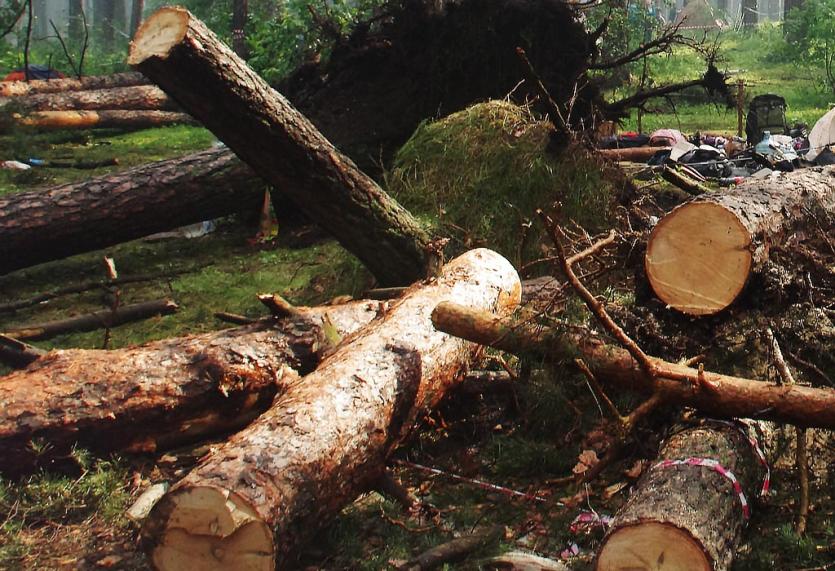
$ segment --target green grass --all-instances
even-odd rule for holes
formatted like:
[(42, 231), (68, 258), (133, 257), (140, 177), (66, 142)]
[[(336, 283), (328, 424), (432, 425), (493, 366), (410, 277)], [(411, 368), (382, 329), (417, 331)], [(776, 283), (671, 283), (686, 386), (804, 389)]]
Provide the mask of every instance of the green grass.
[(93, 131), (64, 131), (42, 134), (33, 133), (22, 128), (0, 136), (0, 147), (3, 151), (0, 160), (31, 158), (76, 161), (91, 161), (117, 158), (119, 165), (89, 170), (35, 167), (27, 171), (0, 170), (0, 195), (29, 189), (35, 186), (46, 186), (78, 181), (158, 160), (170, 158), (207, 148), (216, 140), (212, 134), (204, 128), (182, 125), (171, 126), (124, 133), (103, 130)]
[[(718, 38), (720, 59), (717, 65), (720, 70), (734, 72), (730, 80), (735, 98), (736, 81), (742, 79), (745, 83), (746, 113), (748, 101), (758, 94), (777, 93), (787, 100), (787, 119), (789, 123), (804, 122), (811, 127), (835, 102), (835, 95), (825, 87), (823, 70), (803, 63), (784, 46), (780, 28), (764, 24), (755, 31), (741, 32), (720, 32), (710, 39)], [(644, 133), (660, 128), (678, 128), (687, 134), (696, 131), (735, 133), (737, 126), (737, 112), (735, 107), (728, 108), (722, 103), (694, 103), (679, 95), (674, 95), (675, 110), (665, 101), (657, 100), (648, 104), (648, 112), (643, 115), (642, 126)], [(649, 77), (655, 86), (699, 77), (705, 70), (704, 60), (689, 48), (676, 48), (672, 55), (650, 58)], [(637, 129), (637, 117), (635, 111), (624, 123), (624, 129)], [(611, 100), (626, 94), (626, 89), (607, 95)], [(637, 76), (630, 84), (631, 89), (638, 80)], [(690, 93), (703, 93), (700, 87)]]

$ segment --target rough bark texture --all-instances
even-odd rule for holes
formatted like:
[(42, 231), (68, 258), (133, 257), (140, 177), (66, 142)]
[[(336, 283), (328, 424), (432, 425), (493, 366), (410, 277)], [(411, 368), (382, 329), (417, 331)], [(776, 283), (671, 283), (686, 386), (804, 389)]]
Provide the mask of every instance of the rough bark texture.
[(27, 83), (23, 81), (7, 82), (0, 82), (0, 97), (10, 97), (70, 91), (95, 90), (141, 85), (147, 85), (151, 82), (139, 72), (126, 72), (109, 75), (97, 76), (86, 76), (79, 79), (71, 78), (44, 80), (34, 80)]
[(659, 151), (669, 150), (669, 147), (638, 147), (634, 148), (612, 149), (601, 149), (596, 152), (601, 156), (616, 161), (645, 162)]
[(176, 104), (158, 87), (150, 85), (137, 85), (133, 86), (109, 88), (105, 89), (35, 94), (22, 98), (12, 98), (6, 101), (14, 102), (16, 108), (25, 112), (38, 111), (104, 110), (172, 110), (177, 108)]
[(668, 568), (684, 571), (729, 571), (746, 521), (740, 500), (730, 480), (714, 470), (699, 466), (656, 467), (659, 461), (694, 458), (715, 460), (738, 479), (747, 502), (753, 502), (759, 493), (765, 472), (750, 443), (740, 430), (723, 424), (706, 422), (703, 426), (687, 429), (673, 435), (664, 444), (654, 465), (642, 478), (623, 507), (618, 511), (598, 554), (596, 569), (600, 571), (615, 571), (630, 569)]
[(0, 196), (0, 272), (5, 273), (20, 268), (108, 246), (185, 225), (243, 210), (253, 211), (259, 207), (265, 184), (226, 149), (218, 148), (138, 167), (119, 173), (50, 188)]
[(710, 315), (723, 310), (739, 296), (751, 275), (767, 260), (770, 247), (782, 243), (792, 230), (818, 211), (835, 215), (835, 167), (815, 167), (777, 175), (763, 180), (751, 180), (731, 190), (709, 193), (680, 206), (669, 213), (657, 224), (649, 239), (645, 261), (646, 273), (655, 292), (662, 301), (682, 312), (694, 315)]
[(835, 428), (835, 389), (779, 385), (705, 371), (702, 376), (696, 369), (650, 357), (658, 375), (654, 385), (626, 350), (611, 345), (586, 330), (558, 329), (540, 326), (534, 323), (522, 323), (451, 304), (440, 304), (433, 314), (433, 322), (442, 331), (516, 354), (537, 354), (559, 364), (571, 364), (579, 355), (600, 380), (626, 390), (650, 393), (657, 389), (667, 403), (694, 407), (708, 414), (729, 418), (749, 418), (768, 419), (804, 427)]
[(468, 252), (446, 266), (439, 277), (427, 283), (414, 285), (385, 315), (343, 343), (317, 370), (283, 394), (268, 412), (209, 456), (161, 500), (146, 521), (143, 533), (152, 562), (157, 569), (192, 569), (199, 561), (202, 567), (274, 570), (276, 563), (286, 564), (291, 553), (357, 495), (369, 489), (384, 472), (386, 457), (411, 430), (415, 419), (430, 409), (457, 381), (458, 376), (477, 350), (476, 346), (434, 330), (429, 315), (438, 301), (449, 300), (480, 309), (508, 310), (518, 304), (521, 287), (515, 270), (495, 252), (481, 249)]
[(129, 110), (113, 110), (81, 111), (52, 111), (36, 112), (25, 115), (15, 114), (14, 118), (22, 125), (43, 130), (61, 130), (102, 128), (125, 129), (138, 129), (182, 123), (189, 124), (196, 123), (189, 114), (169, 111)]
[(306, 118), (293, 108), (285, 98), (271, 88), (201, 22), (182, 8), (162, 8), (144, 22), (131, 44), (129, 63), (149, 77), (220, 138), (269, 183), (280, 189), (313, 220), (336, 237), (345, 247), (359, 258), (384, 285), (401, 285), (425, 277), (434, 261), (429, 238), (408, 212), (387, 195), (346, 157), (337, 151)]
[[(113, 451), (146, 452), (189, 442), (204, 436), (243, 427), (271, 404), (274, 395), (300, 376), (311, 371), (329, 346), (321, 326), (325, 314), (340, 334), (350, 334), (377, 316), (378, 302), (354, 302), (340, 306), (300, 309), (301, 317), (274, 322), (267, 320), (243, 327), (194, 336), (157, 341), (137, 347), (115, 350), (58, 350), (50, 352), (25, 369), (0, 378), (0, 472), (18, 476), (65, 457), (76, 443), (101, 453)], [(35, 452), (32, 443), (38, 440), (49, 444), (40, 454)]]
[(49, 339), (65, 333), (91, 331), (99, 329), (108, 328), (161, 315), (170, 315), (179, 309), (176, 303), (170, 300), (163, 299), (132, 304), (122, 306), (114, 310), (107, 309), (75, 317), (54, 321), (23, 326), (7, 330), (3, 334), (10, 337), (21, 340), (33, 341)]

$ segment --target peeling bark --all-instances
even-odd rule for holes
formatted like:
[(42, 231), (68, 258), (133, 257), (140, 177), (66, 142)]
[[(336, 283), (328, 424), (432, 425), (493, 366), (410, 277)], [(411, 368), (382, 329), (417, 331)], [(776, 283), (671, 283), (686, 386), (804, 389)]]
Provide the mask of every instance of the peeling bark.
[(139, 72), (126, 72), (111, 75), (97, 76), (87, 76), (79, 79), (73, 78), (42, 80), (6, 82), (0, 82), (0, 97), (11, 97), (31, 95), (43, 93), (55, 93), (67, 91), (76, 91), (102, 89), (108, 89), (118, 87), (124, 87), (136, 85), (149, 85), (149, 80)]
[(221, 568), (274, 570), (276, 563), (286, 564), (294, 550), (361, 493), (373, 487), (384, 472), (387, 455), (409, 434), (417, 417), (429, 411), (455, 383), (478, 347), (434, 330), (430, 320), (431, 309), (441, 300), (455, 301), (477, 309), (505, 311), (518, 305), (521, 287), (515, 271), (505, 259), (491, 251), (482, 249), (470, 251), (447, 265), (437, 279), (413, 286), (379, 319), (341, 344), (314, 372), (292, 386), (264, 415), (211, 454), (165, 496), (147, 519), (142, 533), (153, 564), (157, 569), (192, 569), (197, 565)]
[[(27, 368), (0, 378), (0, 471), (17, 477), (67, 456), (75, 444), (98, 452), (150, 452), (194, 441), (211, 434), (241, 428), (269, 407), (276, 393), (315, 368), (324, 351), (331, 349), (321, 326), (325, 315), (340, 334), (351, 334), (376, 317), (378, 302), (354, 302), (340, 306), (300, 309), (300, 317), (274, 322), (268, 319), (252, 325), (211, 333), (159, 341), (136, 347), (114, 350), (56, 350), (42, 356)], [(40, 449), (39, 442), (48, 444)]]
[(120, 87), (97, 90), (73, 91), (54, 93), (33, 94), (25, 97), (6, 100), (5, 104), (14, 103), (17, 109), (28, 112), (45, 111), (110, 110), (174, 110), (178, 107), (162, 90), (155, 86), (149, 85), (138, 85), (136, 86)]

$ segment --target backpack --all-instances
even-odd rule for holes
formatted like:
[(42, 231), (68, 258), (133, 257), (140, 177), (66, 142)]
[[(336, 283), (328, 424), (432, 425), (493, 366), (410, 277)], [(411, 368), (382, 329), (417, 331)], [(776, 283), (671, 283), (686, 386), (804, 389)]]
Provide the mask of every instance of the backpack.
[(786, 117), (786, 102), (783, 97), (773, 94), (755, 96), (750, 103), (746, 121), (746, 134), (749, 145), (755, 144), (761, 141), (764, 132), (769, 131), (773, 134), (784, 134), (788, 128)]

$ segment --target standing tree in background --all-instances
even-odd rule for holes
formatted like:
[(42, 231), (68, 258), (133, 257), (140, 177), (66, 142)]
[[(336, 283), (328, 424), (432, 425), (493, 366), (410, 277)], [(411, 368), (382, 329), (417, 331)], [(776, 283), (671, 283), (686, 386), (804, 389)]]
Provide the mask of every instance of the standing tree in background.
[(144, 0), (133, 0), (132, 5), (131, 17), (130, 24), (129, 34), (131, 38), (133, 37), (142, 20), (144, 9)]
[(248, 17), (248, 0), (233, 0), (232, 25), (232, 34), (233, 50), (243, 59), (248, 59), (248, 50), (246, 36), (246, 25)]
[(69, 0), (68, 13), (68, 33), (70, 41), (74, 44), (80, 44), (82, 40), (84, 31), (83, 4), (83, 0)]
[(99, 32), (99, 36), (101, 40), (101, 46), (104, 51), (109, 52), (113, 49), (114, 39), (114, 28), (115, 2), (112, 0), (95, 0), (94, 5), (94, 15), (96, 26)]
[(756, 26), (758, 22), (758, 0), (743, 0), (742, 5), (742, 20), (743, 26)]

